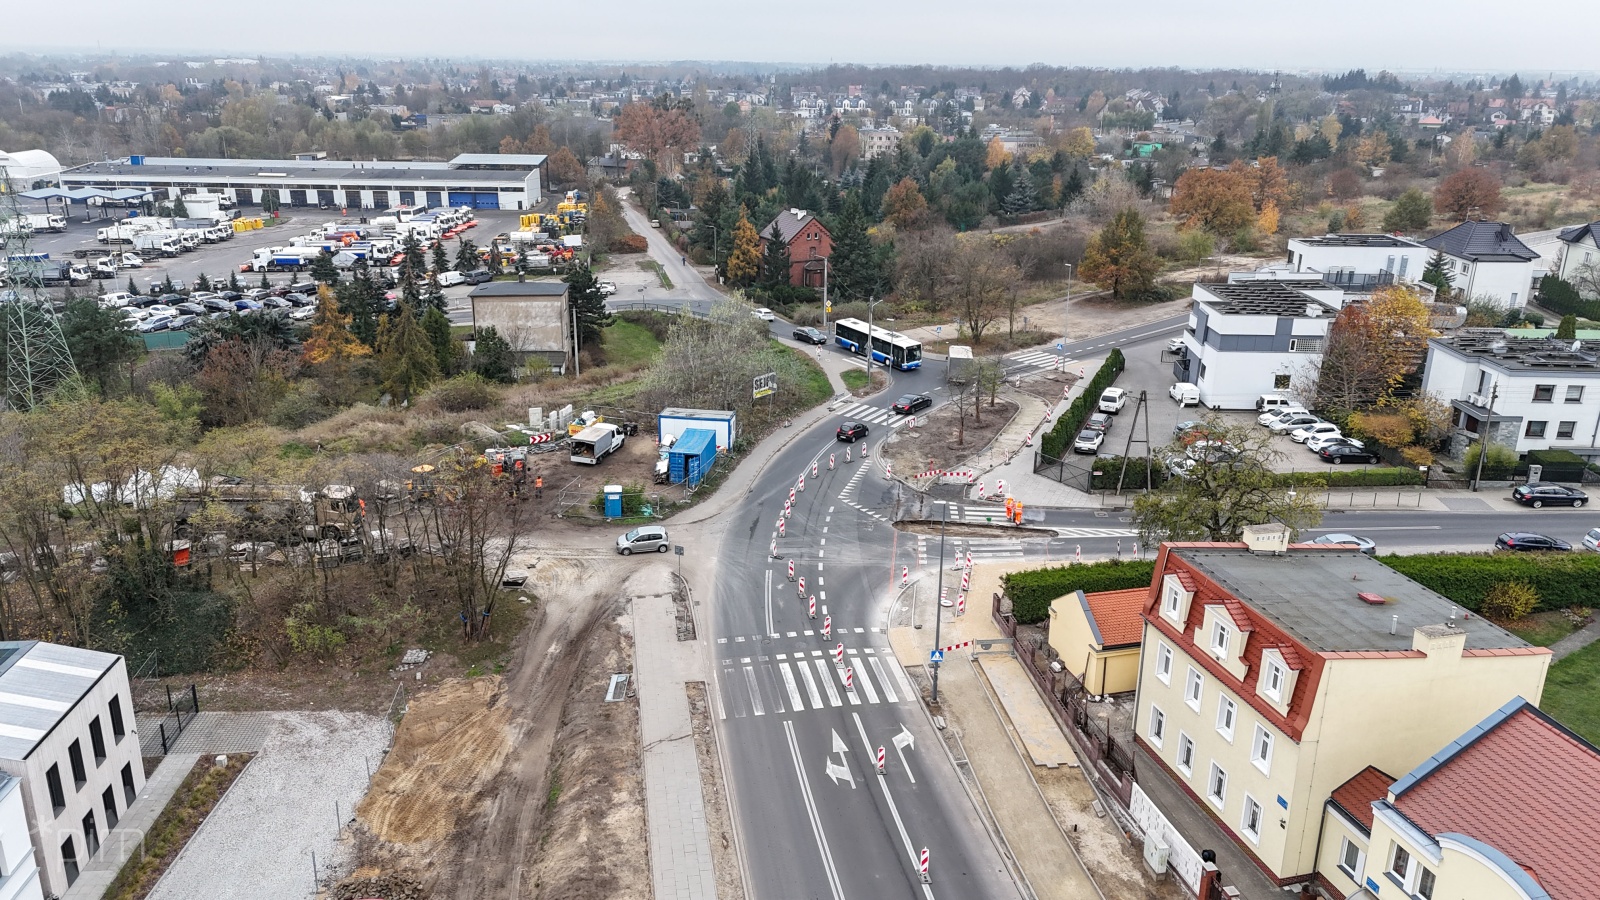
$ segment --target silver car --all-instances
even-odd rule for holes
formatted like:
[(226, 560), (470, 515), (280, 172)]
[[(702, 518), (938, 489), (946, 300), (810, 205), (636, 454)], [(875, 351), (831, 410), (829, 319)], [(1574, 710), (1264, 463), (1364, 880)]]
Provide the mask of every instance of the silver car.
[(667, 552), (670, 546), (670, 539), (666, 528), (661, 526), (648, 525), (636, 528), (618, 537), (616, 541), (616, 548), (618, 553), (625, 556), (638, 552)]

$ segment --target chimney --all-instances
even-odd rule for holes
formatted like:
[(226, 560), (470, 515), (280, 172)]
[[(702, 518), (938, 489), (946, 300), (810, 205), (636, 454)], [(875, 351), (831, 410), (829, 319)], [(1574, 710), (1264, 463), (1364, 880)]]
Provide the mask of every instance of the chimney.
[(1429, 658), (1459, 658), (1463, 654), (1467, 631), (1456, 626), (1453, 621), (1441, 624), (1419, 626), (1414, 631), (1412, 649), (1424, 651)]
[(1251, 553), (1281, 555), (1286, 552), (1289, 540), (1289, 529), (1283, 523), (1266, 523), (1257, 525), (1248, 525), (1244, 527), (1242, 537)]
[(1320, 303), (1312, 302), (1307, 302), (1305, 312), (1306, 316), (1310, 318), (1318, 318), (1322, 315), (1323, 308)]

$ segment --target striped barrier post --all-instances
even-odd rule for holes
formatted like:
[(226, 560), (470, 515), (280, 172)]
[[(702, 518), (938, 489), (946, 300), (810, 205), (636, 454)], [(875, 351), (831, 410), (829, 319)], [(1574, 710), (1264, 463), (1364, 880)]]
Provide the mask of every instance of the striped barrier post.
[(929, 852), (927, 848), (922, 848), (919, 857), (919, 873), (921, 881), (926, 884), (931, 882), (929, 871)]
[(998, 479), (996, 485), (996, 496), (1002, 496), (1005, 494), (1005, 483), (1003, 479)]
[(852, 455), (851, 448), (847, 447), (845, 455), (845, 462), (852, 462)]
[(892, 479), (892, 463), (886, 463), (885, 468), (885, 476)]
[(799, 596), (806, 596), (806, 583), (805, 578), (802, 576), (798, 578), (798, 592)]
[(965, 553), (965, 565), (968, 570), (972, 569), (974, 565), (972, 554), (971, 554), (970, 550)]
[(956, 607), (957, 615), (964, 615), (966, 603), (965, 601), (966, 593), (962, 592), (957, 596)]
[(822, 634), (825, 639), (831, 639), (831, 632), (832, 628), (831, 623), (831, 616), (825, 616), (823, 621), (822, 630)]
[(877, 770), (879, 774), (885, 774), (886, 754), (884, 746), (879, 746), (876, 751), (876, 756)]
[(776, 559), (780, 558), (777, 549), (777, 543), (774, 539), (769, 546), (769, 558)]
[(902, 589), (908, 585), (909, 581), (909, 570), (908, 566), (902, 566), (901, 581), (900, 585)]
[(964, 571), (962, 575), (961, 586), (960, 590), (964, 592), (968, 590), (970, 586), (970, 571)]
[(814, 460), (811, 467), (811, 474), (813, 478), (818, 477), (818, 463)]
[(809, 607), (808, 614), (809, 618), (814, 619), (816, 618), (816, 599), (814, 595), (809, 598)]
[(980, 501), (984, 500), (986, 497), (986, 487), (984, 482), (980, 480), (977, 486), (977, 496)]
[(844, 673), (844, 686), (847, 693), (853, 692), (853, 667), (846, 667)]
[(834, 654), (836, 665), (842, 665), (845, 651), (842, 642), (836, 645), (834, 652)]
[(781, 516), (786, 519), (792, 516), (792, 503), (786, 503)]
[(835, 455), (830, 452), (829, 461), (829, 469), (830, 471), (834, 470), (835, 466)]
[(780, 518), (778, 522), (778, 532), (780, 537), (786, 536), (786, 520)]
[(1074, 561), (1081, 563), (1082, 559), (1081, 554), (1081, 544), (1075, 545)]
[(799, 492), (803, 493), (805, 488), (805, 481), (803, 473), (797, 485), (797, 487)]
[(794, 581), (796, 577), (795, 570), (795, 564), (793, 560), (789, 560), (787, 568), (787, 576), (789, 581)]
[(791, 505), (796, 499), (796, 492), (794, 488), (791, 488), (789, 492), (788, 500)]

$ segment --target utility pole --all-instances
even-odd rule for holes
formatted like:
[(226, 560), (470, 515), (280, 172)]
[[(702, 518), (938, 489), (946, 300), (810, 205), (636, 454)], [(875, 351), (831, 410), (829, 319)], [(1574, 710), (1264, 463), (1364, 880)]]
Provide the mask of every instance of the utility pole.
[(874, 352), (873, 318), (875, 307), (880, 301), (869, 296), (869, 313), (868, 332), (866, 338), (867, 362), (867, 389), (870, 394), (871, 387), (871, 377), (874, 359)]
[(580, 337), (578, 327), (578, 322), (577, 311), (574, 305), (572, 309), (574, 363), (575, 377), (581, 375), (579, 359), (579, 345)]
[(1070, 304), (1072, 284), (1072, 278), (1075, 268), (1073, 264), (1066, 263), (1067, 275), (1066, 296), (1063, 303), (1063, 343), (1068, 341), (1067, 327), (1070, 310)]
[(1493, 407), (1498, 395), (1498, 383), (1494, 382), (1491, 387), (1491, 393), (1488, 406), (1488, 415), (1485, 419), (1480, 430), (1480, 457), (1477, 464), (1472, 484), (1472, 491), (1477, 492), (1480, 488), (1481, 478), (1485, 459), (1487, 455), (1487, 442), (1493, 418)]
[(823, 307), (822, 329), (825, 334), (828, 326), (828, 317), (829, 303), (828, 296), (829, 274), (830, 265), (828, 257), (823, 257), (824, 267), (823, 292), (822, 291)]
[[(935, 614), (935, 635), (933, 649), (937, 650), (941, 644), (940, 629), (942, 618), (942, 608), (938, 598), (943, 596), (943, 565), (945, 554), (945, 539), (949, 505), (948, 501), (941, 503), (941, 528), (939, 549), (938, 588), (933, 606)], [(938, 678), (940, 665), (939, 661), (930, 661), (931, 677), (931, 702), (938, 704)]]

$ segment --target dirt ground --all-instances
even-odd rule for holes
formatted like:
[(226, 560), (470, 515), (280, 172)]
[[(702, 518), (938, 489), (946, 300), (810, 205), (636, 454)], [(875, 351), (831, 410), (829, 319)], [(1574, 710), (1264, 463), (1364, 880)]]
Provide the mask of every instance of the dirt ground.
[(696, 682), (686, 685), (693, 726), (693, 730), (715, 870), (718, 900), (744, 900), (744, 888), (733, 838), (728, 799), (723, 787), (705, 682)]
[(982, 424), (976, 424), (969, 413), (965, 428), (963, 444), (957, 445), (958, 415), (954, 404), (947, 403), (918, 418), (928, 423), (912, 432), (909, 427), (896, 430), (886, 444), (883, 450), (897, 475), (908, 476), (930, 470), (954, 469), (983, 450), (1010, 421), (1018, 405), (1001, 397), (993, 408), (984, 399), (981, 406)]
[(413, 697), (394, 744), (357, 813), (362, 838), (361, 871), (407, 873), (422, 883), (425, 897), (482, 900), (506, 898), (648, 898), (649, 870), (616, 848), (644, 846), (646, 839), (636, 703), (601, 703), (611, 673), (631, 671), (631, 633), (601, 560), (543, 557), (532, 570), (529, 586), (542, 597), (504, 675), (448, 681)]
[(1078, 769), (1070, 768), (1049, 769), (1035, 766), (1033, 772), (1041, 791), (1092, 875), (1106, 897), (1121, 900), (1176, 900), (1185, 895), (1174, 878), (1158, 884), (1144, 875), (1140, 846), (1125, 838), (1109, 817), (1097, 817), (1093, 809), (1095, 792)]
[(669, 492), (674, 496), (682, 494), (678, 488), (653, 484), (654, 467), (657, 457), (657, 449), (650, 430), (642, 423), (638, 434), (626, 439), (621, 449), (594, 466), (572, 463), (569, 454), (562, 449), (530, 457), (530, 469), (527, 483), (530, 489), (536, 476), (543, 475), (545, 482), (545, 504), (553, 504), (563, 492), (572, 500), (587, 503), (606, 485), (614, 484), (643, 486), (647, 494)]

